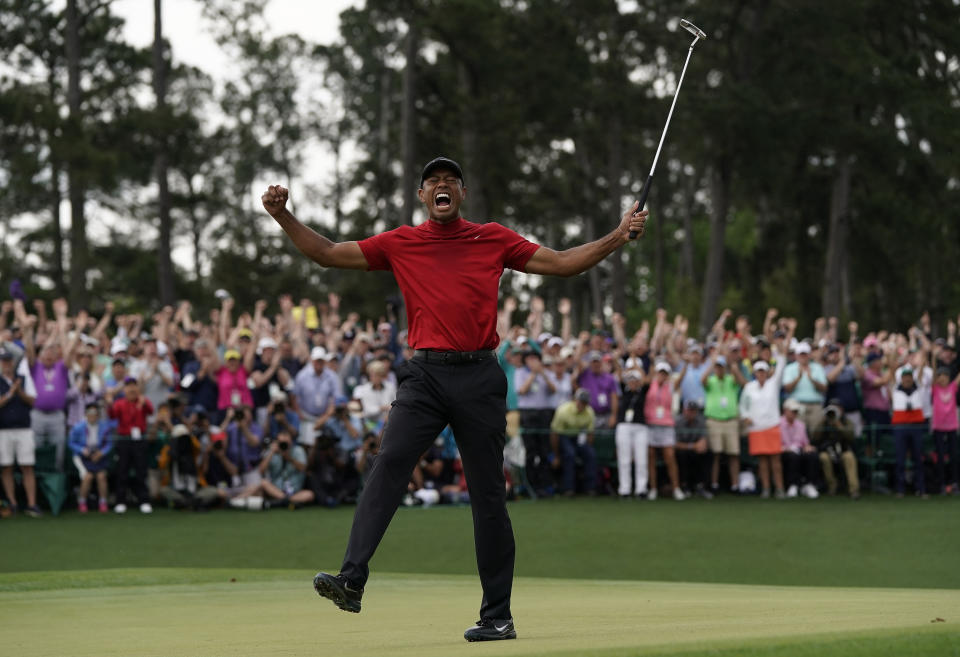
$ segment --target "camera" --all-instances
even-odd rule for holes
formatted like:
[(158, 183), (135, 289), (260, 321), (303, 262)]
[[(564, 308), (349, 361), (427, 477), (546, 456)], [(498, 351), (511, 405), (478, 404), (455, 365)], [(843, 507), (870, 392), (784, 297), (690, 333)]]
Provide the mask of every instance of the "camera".
[(285, 439), (283, 439), (278, 441), (278, 447), (281, 451), (285, 451), (289, 448), (290, 444), (289, 440)]
[(224, 441), (222, 440), (215, 440), (212, 445), (213, 449), (220, 451), (223, 450), (224, 446)]

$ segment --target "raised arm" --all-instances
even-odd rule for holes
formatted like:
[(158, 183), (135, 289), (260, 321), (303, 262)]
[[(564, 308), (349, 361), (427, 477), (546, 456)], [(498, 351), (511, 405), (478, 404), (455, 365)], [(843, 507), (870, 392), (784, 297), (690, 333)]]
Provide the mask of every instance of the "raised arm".
[(285, 206), (289, 193), (287, 189), (278, 185), (268, 187), (261, 199), (265, 210), (273, 217), (302, 253), (321, 266), (364, 270), (368, 269), (368, 263), (356, 241), (335, 243), (317, 233), (297, 220)]
[(563, 276), (567, 277), (576, 275), (590, 269), (614, 251), (630, 241), (629, 235), (630, 231), (636, 231), (638, 236), (643, 236), (648, 210), (639, 210), (637, 201), (622, 216), (619, 226), (606, 236), (594, 241), (559, 252), (541, 245), (526, 264), (526, 273)]

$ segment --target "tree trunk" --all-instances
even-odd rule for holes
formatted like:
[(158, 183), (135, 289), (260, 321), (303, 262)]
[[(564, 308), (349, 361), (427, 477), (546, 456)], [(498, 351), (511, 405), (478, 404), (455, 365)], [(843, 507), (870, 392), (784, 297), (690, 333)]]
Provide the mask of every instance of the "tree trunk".
[(829, 231), (822, 292), (822, 312), (824, 317), (835, 317), (840, 315), (843, 303), (843, 272), (847, 258), (847, 236), (849, 224), (849, 201), (851, 181), (852, 157), (843, 157), (840, 161), (832, 184), (829, 220)]
[(391, 116), (390, 109), (390, 92), (391, 88), (390, 69), (384, 66), (381, 72), (380, 83), (380, 99), (379, 118), (377, 138), (377, 176), (379, 191), (379, 202), (383, 204), (382, 216), (388, 227), (393, 227), (395, 214), (392, 210), (393, 203), (391, 197), (389, 166), (389, 132)]
[(190, 225), (193, 249), (193, 260), (194, 280), (199, 283), (202, 279), (201, 248), (202, 234), (204, 223), (198, 215), (196, 207), (197, 194), (194, 187), (192, 175), (187, 174), (182, 174), (188, 190), (188, 201)]
[(461, 122), (462, 164), (464, 169), (465, 185), (469, 190), (466, 202), (472, 220), (479, 222), (487, 221), (490, 217), (487, 199), (483, 164), (479, 152), (477, 135), (479, 118), (472, 100), (477, 95), (478, 87), (474, 74), (465, 62), (460, 61), (458, 65), (458, 74), (462, 100), (463, 118)]
[[(89, 259), (89, 247), (87, 239), (84, 208), (85, 198), (84, 180), (80, 170), (81, 166), (75, 153), (67, 163), (68, 171), (68, 194), (71, 208), (69, 299), (72, 308), (85, 307), (87, 302), (86, 282)], [(79, 34), (79, 18), (76, 0), (68, 0), (66, 11), (66, 51), (68, 75), (68, 89), (67, 98), (69, 111), (68, 136), (74, 151), (82, 150), (83, 135), (81, 113)]]
[[(155, 166), (158, 185), (158, 205), (159, 235), (157, 259), (158, 289), (161, 305), (172, 305), (175, 300), (174, 278), (171, 252), (172, 222), (170, 209), (171, 203), (169, 190), (168, 169), (168, 160), (164, 134), (158, 138)], [(162, 29), (162, 0), (154, 0), (153, 84), (155, 95), (157, 114), (162, 117), (166, 114), (167, 67)]]
[(416, 170), (415, 157), (416, 131), (416, 63), (418, 51), (418, 34), (415, 20), (411, 18), (408, 21), (408, 32), (404, 44), (405, 66), (403, 77), (403, 97), (401, 123), (402, 127), (401, 137), (402, 173), (400, 188), (402, 200), (402, 212), (401, 223), (412, 225), (416, 200), (414, 184), (419, 181)]
[(684, 237), (681, 247), (680, 270), (680, 279), (686, 278), (689, 282), (691, 288), (696, 288), (696, 274), (694, 262), (694, 244), (692, 215), (694, 211), (697, 186), (697, 175), (690, 176), (686, 196), (687, 204), (682, 218)]
[[(614, 116), (608, 133), (609, 181), (609, 222), (618, 222), (621, 215), (625, 209), (621, 207), (623, 192), (621, 181), (623, 169), (622, 122), (619, 116)], [(623, 249), (617, 249), (611, 255), (612, 271), (611, 269), (612, 305), (614, 311), (622, 314), (626, 314), (626, 288), (623, 258)], [(635, 244), (627, 247), (635, 249)]]
[[(48, 145), (50, 152), (49, 160), (51, 181), (50, 186), (51, 233), (53, 241), (53, 254), (52, 275), (55, 291), (58, 296), (65, 296), (67, 292), (64, 266), (63, 233), (60, 221), (60, 209), (63, 199), (61, 184), (62, 165), (59, 159), (57, 140), (57, 128), (58, 118), (53, 118), (48, 128)], [(56, 76), (56, 68), (52, 61), (49, 64), (48, 90), (51, 106), (58, 106), (57, 96), (58, 82)]]
[(705, 336), (715, 320), (717, 303), (722, 293), (722, 285), (723, 263), (725, 251), (725, 229), (729, 207), (730, 167), (726, 158), (721, 157), (711, 175), (710, 239), (703, 291), (700, 320), (700, 333)]

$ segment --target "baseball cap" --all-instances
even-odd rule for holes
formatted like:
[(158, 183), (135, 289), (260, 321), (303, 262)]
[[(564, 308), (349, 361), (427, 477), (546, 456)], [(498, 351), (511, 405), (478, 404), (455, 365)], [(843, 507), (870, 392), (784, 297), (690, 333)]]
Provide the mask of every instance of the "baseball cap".
[(356, 336), (356, 331), (352, 329), (349, 329), (343, 333), (342, 338), (344, 340), (351, 340), (355, 338)]
[(695, 410), (700, 411), (701, 407), (700, 403), (696, 400), (687, 400), (684, 405), (684, 408), (690, 410)]
[(715, 361), (715, 365), (717, 366), (721, 366), (725, 367), (727, 364), (727, 359), (723, 356), (718, 356)]
[(340, 395), (335, 398), (334, 402), (336, 407), (343, 407), (349, 404), (350, 398), (344, 395)]
[(589, 403), (590, 399), (590, 393), (588, 389), (580, 388), (575, 392), (574, 397), (575, 400), (585, 403)]
[(867, 348), (874, 347), (878, 345), (879, 343), (876, 337), (872, 336), (869, 336), (863, 340), (863, 346)]
[(671, 369), (670, 365), (665, 361), (659, 361), (655, 366), (655, 372), (663, 372), (670, 373)]
[(311, 349), (310, 355), (310, 361), (323, 360), (327, 360), (327, 351), (321, 346), (316, 346)]
[(464, 185), (464, 179), (462, 170), (459, 164), (448, 158), (440, 156), (427, 163), (422, 172), (420, 180), (420, 187), (422, 188), (424, 182), (431, 172), (437, 169), (448, 169), (454, 172)]
[(767, 361), (761, 360), (755, 362), (752, 367), (753, 371), (769, 371), (770, 367)]
[(137, 379), (135, 377), (129, 376), (123, 380), (124, 385), (132, 384), (136, 384), (137, 383)]
[(537, 342), (540, 343), (547, 341), (553, 338), (552, 334), (548, 332), (541, 332), (537, 337)]
[(238, 334), (238, 338), (244, 338), (251, 339), (253, 335), (252, 331), (248, 328), (244, 328), (239, 330)]
[(125, 341), (121, 339), (114, 339), (111, 344), (110, 353), (111, 356), (127, 351), (127, 345)]
[(638, 380), (642, 378), (642, 371), (635, 369), (628, 369), (624, 374), (624, 378), (627, 380)]
[(548, 339), (547, 344), (548, 347), (552, 347), (557, 346), (563, 347), (564, 344), (563, 339), (557, 336), (553, 336)]
[(913, 376), (914, 372), (913, 368), (910, 366), (904, 366), (900, 371), (900, 377), (908, 375)]
[(205, 407), (199, 404), (197, 404), (189, 408), (188, 413), (190, 415), (207, 416), (207, 411)]
[(13, 360), (13, 353), (3, 348), (0, 348), (0, 360)]
[(261, 354), (266, 349), (271, 348), (276, 349), (278, 346), (277, 342), (271, 337), (263, 337), (258, 341), (257, 350), (257, 354)]
[(598, 351), (591, 351), (588, 355), (588, 360), (592, 362), (593, 361), (601, 361), (603, 358), (603, 354)]
[(183, 424), (176, 424), (173, 428), (170, 435), (174, 438), (178, 438), (183, 437), (189, 435), (189, 430), (187, 426)]
[(240, 360), (241, 358), (239, 351), (232, 349), (228, 349), (224, 355), (224, 360), (229, 360), (233, 359)]
[(784, 402), (784, 410), (799, 412), (801, 408), (799, 402), (793, 399), (789, 399)]
[(881, 355), (877, 353), (871, 353), (867, 355), (865, 361), (867, 365), (875, 361), (883, 359)]
[(800, 354), (811, 354), (811, 347), (809, 343), (800, 341), (795, 348), (795, 353), (799, 355)]

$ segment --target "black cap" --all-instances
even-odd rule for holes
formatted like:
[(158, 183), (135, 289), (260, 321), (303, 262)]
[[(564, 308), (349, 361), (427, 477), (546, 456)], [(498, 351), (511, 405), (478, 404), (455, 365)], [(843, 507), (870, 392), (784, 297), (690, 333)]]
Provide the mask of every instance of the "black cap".
[(14, 358), (13, 353), (9, 351), (4, 348), (0, 347), (0, 360), (11, 360)]
[(459, 164), (448, 158), (440, 156), (432, 160), (425, 166), (421, 175), (420, 186), (422, 189), (423, 183), (430, 173), (436, 169), (445, 168), (454, 172), (463, 184), (464, 180), (462, 170)]

